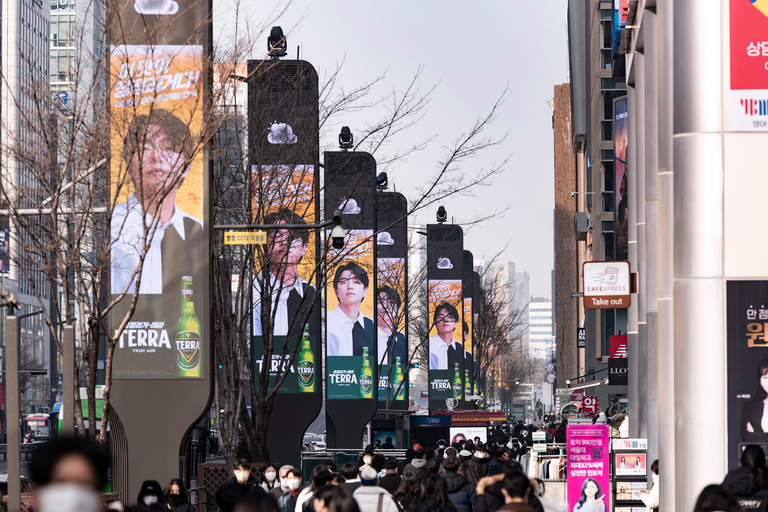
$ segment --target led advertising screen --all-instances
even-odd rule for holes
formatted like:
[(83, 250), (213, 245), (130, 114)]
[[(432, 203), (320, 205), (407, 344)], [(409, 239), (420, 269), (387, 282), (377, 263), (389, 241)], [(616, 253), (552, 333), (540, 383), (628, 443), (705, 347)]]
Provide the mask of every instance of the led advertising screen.
[(614, 192), (615, 222), (615, 260), (623, 261), (628, 259), (628, 171), (626, 162), (628, 139), (627, 98), (623, 97), (614, 101), (614, 156), (615, 188)]

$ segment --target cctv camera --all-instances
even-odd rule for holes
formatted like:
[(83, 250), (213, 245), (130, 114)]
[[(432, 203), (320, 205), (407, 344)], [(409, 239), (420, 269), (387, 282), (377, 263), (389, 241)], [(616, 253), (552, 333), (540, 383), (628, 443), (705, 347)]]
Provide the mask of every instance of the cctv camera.
[(332, 246), (335, 249), (341, 249), (344, 247), (345, 239), (345, 232), (341, 225), (336, 225), (331, 232), (331, 236)]
[(572, 191), (570, 195), (572, 196), (570, 197), (575, 197), (575, 192)]

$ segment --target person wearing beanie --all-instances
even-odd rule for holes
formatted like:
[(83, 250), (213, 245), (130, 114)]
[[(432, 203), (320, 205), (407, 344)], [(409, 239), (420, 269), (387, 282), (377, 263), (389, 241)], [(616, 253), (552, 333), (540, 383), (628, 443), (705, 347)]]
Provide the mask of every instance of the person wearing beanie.
[(154, 505), (159, 505), (163, 510), (167, 508), (165, 501), (163, 490), (159, 483), (154, 480), (147, 480), (142, 483), (139, 494), (138, 495), (137, 502), (140, 508), (147, 510)]
[(399, 512), (399, 509), (388, 491), (383, 488), (378, 486), (378, 473), (371, 467), (364, 467), (360, 474), (361, 486), (354, 491), (353, 496), (358, 505), (360, 512)]

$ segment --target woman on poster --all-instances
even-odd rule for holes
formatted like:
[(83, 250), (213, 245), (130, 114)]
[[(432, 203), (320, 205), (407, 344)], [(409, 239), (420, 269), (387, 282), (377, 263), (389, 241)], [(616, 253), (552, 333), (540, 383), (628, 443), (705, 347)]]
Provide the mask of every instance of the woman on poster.
[(596, 480), (592, 478), (586, 478), (582, 486), (581, 493), (581, 497), (579, 501), (574, 507), (573, 512), (606, 512), (605, 504), (603, 500), (605, 496), (600, 494), (600, 487)]
[(758, 381), (757, 386), (757, 390), (749, 401), (745, 402), (742, 408), (741, 429), (741, 436), (742, 442), (757, 443), (768, 443), (768, 359), (764, 359), (760, 362), (757, 372)]

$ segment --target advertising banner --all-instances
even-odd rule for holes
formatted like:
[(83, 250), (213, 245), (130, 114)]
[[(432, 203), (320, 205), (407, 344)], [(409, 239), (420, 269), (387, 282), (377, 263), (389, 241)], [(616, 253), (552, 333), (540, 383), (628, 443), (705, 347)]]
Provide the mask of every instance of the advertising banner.
[(463, 305), (462, 338), (465, 358), (464, 365), (464, 397), (465, 403), (462, 404), (464, 408), (474, 408), (475, 402), (469, 401), (468, 397), (477, 395), (476, 388), (476, 378), (474, 336), (474, 316), (473, 297), (476, 292), (475, 281), (474, 283), (475, 274), (473, 270), (474, 257), (470, 251), (464, 249), (463, 254), (463, 270), (462, 281)]
[(462, 426), (460, 427), (451, 427), (449, 432), (450, 436), (450, 444), (453, 445), (453, 443), (459, 442), (463, 440), (470, 440), (474, 442), (474, 438), (479, 438), (482, 443), (487, 443), (487, 435), (488, 429), (483, 426)]
[(647, 469), (646, 453), (616, 453), (614, 456), (614, 461), (615, 475), (620, 476), (645, 476)]
[(614, 187), (615, 228), (615, 260), (619, 261), (628, 260), (628, 170), (626, 166), (626, 159), (628, 147), (628, 119), (627, 98), (623, 97), (614, 100)]
[(340, 249), (330, 248), (327, 254), (326, 273), (327, 277), (326, 292), (326, 367), (326, 411), (328, 423), (328, 447), (346, 447), (359, 445), (363, 427), (375, 413), (378, 403), (378, 359), (375, 297), (377, 270), (374, 239), (376, 230), (376, 162), (368, 153), (344, 152), (325, 152), (325, 174), (324, 197), (326, 218), (330, 218), (335, 210), (341, 211), (342, 225), (346, 232), (344, 247)]
[(463, 232), (459, 226), (451, 225), (427, 225), (428, 307), (429, 337), (429, 399), (431, 412), (442, 409), (456, 409), (464, 398), (464, 380), (465, 358), (462, 336), (463, 308), (462, 280), (463, 268)]
[(768, 57), (768, 3), (764, 0), (730, 0), (729, 18), (730, 34), (730, 128), (733, 131), (768, 131)]
[(577, 328), (577, 348), (586, 348), (586, 329), (584, 328)]
[[(319, 342), (321, 302), (317, 288), (319, 251), (317, 231), (306, 226), (317, 223), (319, 218), (318, 173), (319, 146), (318, 137), (318, 80), (316, 72), (310, 63), (299, 60), (274, 62), (252, 60), (247, 63), (248, 91), (248, 147), (251, 176), (250, 188), (252, 223), (268, 225), (265, 243), (256, 245), (240, 245), (242, 251), (253, 251), (253, 279), (250, 291), (252, 304), (251, 327), (252, 373), (255, 388), (259, 393), (264, 382), (269, 390), (278, 387), (272, 410), (268, 440), (272, 460), (290, 463), (299, 461), (302, 436), (322, 408), (322, 354)], [(281, 225), (295, 226), (289, 230)]]
[(376, 310), (378, 366), (378, 398), (380, 407), (395, 409), (407, 410), (408, 406), (408, 357), (407, 316), (408, 312), (407, 265), (408, 242), (407, 237), (407, 200), (400, 193), (380, 192), (377, 196), (377, 287), (375, 296)]
[(740, 444), (755, 444), (768, 445), (768, 431), (764, 430), (765, 401), (768, 396), (768, 327), (768, 281), (731, 281), (726, 284), (727, 354), (728, 454), (728, 464), (731, 469), (739, 466)]
[(630, 264), (626, 261), (612, 261), (608, 262), (585, 262), (582, 269), (584, 290), (584, 308), (589, 309), (606, 309), (627, 308), (631, 305), (630, 284)]
[(567, 496), (569, 512), (610, 512), (610, 489), (609, 485), (610, 471), (610, 464), (609, 425), (567, 425)]
[[(114, 203), (110, 229), (112, 240), (110, 287), (113, 297), (123, 293), (128, 295), (115, 308), (113, 317), (122, 319), (130, 306), (130, 298), (138, 286), (139, 299), (133, 316), (117, 342), (113, 364), (113, 378), (118, 379), (201, 379), (209, 356), (202, 347), (208, 343), (209, 279), (207, 258), (189, 257), (194, 254), (207, 254), (208, 240), (205, 223), (203, 160), (201, 133), (203, 122), (203, 47), (178, 45), (112, 45), (111, 50), (111, 190)], [(137, 271), (143, 258), (143, 265), (139, 283)]]

